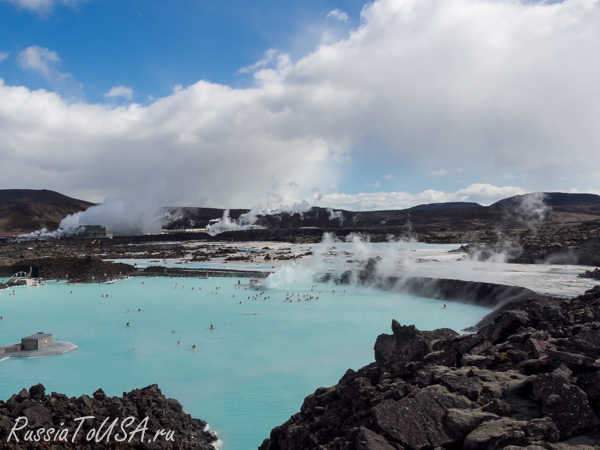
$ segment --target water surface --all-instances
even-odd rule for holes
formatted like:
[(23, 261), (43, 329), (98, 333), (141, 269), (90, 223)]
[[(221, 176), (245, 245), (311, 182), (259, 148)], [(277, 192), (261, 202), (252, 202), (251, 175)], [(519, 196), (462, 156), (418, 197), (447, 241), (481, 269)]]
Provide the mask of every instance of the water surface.
[[(63, 283), (51, 283), (47, 286), (15, 288), (16, 296), (9, 296), (10, 291), (0, 291), (0, 334), (3, 344), (19, 341), (21, 337), (40, 331), (54, 333), (54, 339), (75, 342), (81, 348), (66, 355), (25, 360), (11, 359), (0, 363), (0, 398), (5, 400), (21, 389), (42, 382), (48, 391), (62, 392), (70, 396), (90, 395), (100, 387), (110, 396), (157, 383), (165, 395), (179, 399), (187, 413), (207, 421), (222, 441), (224, 450), (246, 450), (256, 448), (275, 426), (281, 424), (299, 409), (305, 397), (319, 387), (334, 385), (348, 368), (357, 369), (373, 361), (373, 345), (378, 334), (390, 332), (391, 319), (423, 329), (449, 327), (458, 330), (472, 325), (489, 311), (485, 308), (453, 303), (445, 311), (441, 301), (366, 289), (343, 288), (321, 284), (311, 290), (306, 283), (268, 290), (260, 300), (247, 299), (258, 292), (237, 287), (238, 278), (187, 279), (135, 278), (110, 285), (96, 284), (69, 286)], [(286, 294), (320, 296), (318, 300), (285, 303)], [(197, 345), (197, 351), (190, 350), (191, 345)]]

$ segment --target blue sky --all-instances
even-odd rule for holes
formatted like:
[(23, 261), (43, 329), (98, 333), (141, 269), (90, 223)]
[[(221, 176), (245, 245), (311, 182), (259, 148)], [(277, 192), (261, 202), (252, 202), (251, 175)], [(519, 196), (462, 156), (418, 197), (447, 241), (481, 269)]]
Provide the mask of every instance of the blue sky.
[(123, 196), (168, 204), (243, 207), (289, 204), (300, 202), (353, 209), (390, 209), (442, 201), (477, 201), (487, 204), (507, 196), (536, 191), (599, 192), (600, 135), (596, 124), (600, 111), (599, 65), (595, 62), (600, 51), (600, 0), (568, 0), (562, 3), (522, 3), (506, 0), (379, 0), (366, 4), (361, 1), (232, 1), (0, 0), (0, 157), (12, 170), (0, 179), (0, 188), (46, 188), (94, 201)]
[[(282, 49), (298, 57), (312, 50), (321, 38), (320, 31), (327, 28), (346, 35), (351, 27), (357, 25), (364, 1), (344, 1), (344, 11), (349, 17), (345, 22), (326, 16), (339, 5), (336, 1), (307, 1), (291, 0), (283, 2), (275, 0), (259, 1), (229, 0), (225, 1), (181, 0), (175, 5), (166, 1), (147, 1), (93, 0), (77, 2), (72, 6), (58, 4), (53, 7), (33, 10), (5, 0), (0, 2), (0, 40), (3, 52), (10, 52), (13, 56), (32, 45), (51, 49), (60, 55), (62, 71), (70, 72), (84, 86), (81, 97), (90, 102), (105, 102), (104, 93), (116, 84), (135, 87), (134, 101), (148, 102), (148, 95), (157, 98), (170, 94), (174, 85), (190, 85), (201, 79), (234, 86), (245, 86), (252, 82), (251, 76), (236, 73), (239, 69), (260, 60), (269, 48)], [(2, 76), (8, 84), (23, 84), (32, 89), (53, 87), (33, 73), (24, 73), (14, 59), (2, 66)]]

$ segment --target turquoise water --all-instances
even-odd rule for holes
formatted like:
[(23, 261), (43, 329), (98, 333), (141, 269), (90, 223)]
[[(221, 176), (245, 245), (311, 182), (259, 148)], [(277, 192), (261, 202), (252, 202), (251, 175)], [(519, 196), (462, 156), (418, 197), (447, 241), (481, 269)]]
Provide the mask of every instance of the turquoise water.
[[(21, 337), (40, 331), (54, 333), (54, 339), (75, 342), (81, 348), (66, 355), (25, 360), (11, 359), (0, 362), (0, 398), (5, 400), (21, 389), (42, 382), (49, 391), (62, 392), (70, 396), (90, 395), (101, 386), (108, 395), (120, 395), (125, 391), (157, 383), (165, 395), (179, 399), (187, 413), (207, 421), (223, 442), (222, 450), (245, 450), (257, 448), (273, 427), (282, 423), (299, 410), (304, 398), (318, 387), (334, 385), (348, 368), (357, 369), (373, 361), (373, 345), (378, 334), (390, 332), (391, 319), (396, 318), (401, 324), (415, 324), (422, 329), (449, 327), (458, 330), (471, 325), (488, 312), (485, 308), (453, 303), (444, 311), (440, 301), (366, 289), (342, 289), (338, 286), (318, 285), (313, 291), (305, 284), (264, 291), (271, 299), (247, 300), (257, 292), (236, 288), (237, 279), (227, 278), (199, 279), (147, 279), (136, 278), (109, 285), (69, 285), (51, 282), (48, 286), (15, 288), (16, 296), (9, 296), (13, 289), (0, 291), (0, 336), (3, 344), (19, 341)], [(286, 293), (319, 295), (319, 300), (285, 303)], [(190, 350), (191, 345), (197, 345), (197, 351)]]

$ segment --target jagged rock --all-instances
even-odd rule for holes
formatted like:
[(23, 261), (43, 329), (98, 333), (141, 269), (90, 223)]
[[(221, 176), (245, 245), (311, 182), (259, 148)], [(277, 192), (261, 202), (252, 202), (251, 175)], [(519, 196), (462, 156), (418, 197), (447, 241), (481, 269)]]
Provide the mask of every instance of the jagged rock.
[(510, 416), (513, 411), (509, 404), (499, 399), (495, 399), (481, 407), (481, 411), (491, 413), (500, 416)]
[(583, 374), (578, 376), (577, 385), (580, 388), (587, 394), (588, 400), (598, 400), (600, 397), (600, 370), (590, 373)]
[(420, 390), (417, 394), (405, 397), (398, 401), (387, 400), (372, 409), (372, 413), (377, 427), (384, 435), (396, 440), (406, 447), (413, 449), (420, 449), (451, 445), (459, 440), (458, 435), (445, 425), (443, 420), (448, 409), (455, 408), (471, 408), (471, 403), (466, 397), (451, 393), (442, 386), (436, 385)]
[(539, 442), (545, 441), (550, 443), (558, 441), (560, 436), (560, 433), (555, 423), (548, 417), (530, 420), (527, 426), (527, 431), (528, 441)]
[(450, 367), (455, 367), (457, 364), (457, 351), (454, 349), (447, 349), (429, 353), (423, 358), (424, 364), (429, 364), (442, 365)]
[(484, 422), (466, 437), (463, 444), (463, 450), (499, 449), (509, 445), (518, 445), (525, 442), (527, 422), (519, 421), (509, 418), (503, 418), (498, 420), (489, 422)]
[(460, 361), (460, 367), (471, 366), (476, 367), (480, 369), (486, 369), (491, 366), (493, 362), (493, 358), (480, 355), (472, 355), (468, 354), (463, 356)]
[(593, 411), (588, 402), (587, 396), (582, 390), (568, 382), (562, 374), (555, 372), (550, 373), (537, 376), (533, 382), (533, 397), (541, 406), (541, 413), (545, 416), (549, 417), (557, 426), (563, 439), (573, 436), (578, 430), (588, 428), (600, 426), (600, 421)]
[[(165, 398), (156, 385), (125, 393), (122, 398), (114, 397), (110, 399), (100, 390), (95, 393), (93, 399), (86, 395), (71, 399), (62, 394), (45, 395), (45, 388), (40, 383), (27, 391), (23, 390), (5, 403), (0, 400), (0, 450), (18, 450), (34, 448), (48, 448), (52, 450), (89, 450), (128, 449), (173, 450), (177, 449), (214, 450), (215, 434), (205, 430), (207, 423), (185, 414), (177, 401)], [(94, 429), (98, 430), (105, 419), (110, 417), (110, 422), (118, 418), (117, 428), (121, 434), (121, 424), (125, 418), (133, 418), (135, 425), (126, 432), (131, 433), (147, 416), (148, 422), (145, 436), (152, 436), (152, 442), (140, 442), (140, 432), (130, 442), (122, 443), (116, 441), (114, 434), (109, 438), (97, 442), (87, 439), (88, 430)], [(27, 430), (33, 431), (34, 435), (42, 428), (69, 431), (67, 440), (35, 442), (27, 441), (25, 437), (25, 429), (16, 432), (19, 442), (12, 436), (8, 442), (9, 435), (19, 417), (27, 418)], [(79, 424), (73, 419), (87, 415), (94, 416), (94, 419), (87, 419), (78, 435), (74, 435)], [(154, 440), (155, 434), (158, 430), (173, 431), (173, 440), (167, 440), (165, 436), (159, 436)], [(24, 425), (23, 418), (19, 425)], [(119, 408), (111, 407), (118, 404)]]
[(431, 341), (425, 333), (418, 330), (414, 325), (406, 326), (401, 325), (393, 319), (392, 324), (393, 335), (381, 335), (377, 338), (374, 349), (376, 363), (382, 371), (394, 372), (403, 370), (407, 363), (422, 359), (427, 354), (432, 352)]
[(446, 425), (452, 430), (465, 437), (482, 423), (488, 421), (500, 419), (496, 414), (475, 410), (454, 409), (450, 409), (447, 413), (445, 420)]
[(600, 268), (596, 268), (592, 271), (586, 270), (586, 271), (578, 275), (578, 277), (583, 278), (599, 279), (600, 281)]
[(545, 341), (540, 341), (534, 338), (530, 337), (528, 341), (529, 344), (532, 350), (535, 357), (535, 358), (539, 358), (545, 356), (546, 352), (551, 346), (551, 344)]
[(483, 382), (478, 377), (472, 376), (460, 376), (464, 374), (450, 372), (440, 378), (440, 384), (446, 387), (449, 391), (461, 394), (473, 401), (476, 401), (479, 397), (483, 390)]
[(547, 355), (555, 360), (564, 362), (575, 365), (592, 365), (595, 361), (591, 358), (578, 354), (550, 349), (547, 349), (546, 352)]
[(52, 418), (48, 410), (43, 406), (39, 405), (35, 405), (25, 409), (23, 412), (23, 414), (28, 420), (32, 425), (39, 426), (52, 422)]
[(524, 327), (528, 325), (530, 318), (527, 312), (520, 310), (510, 310), (506, 311), (503, 311), (492, 323), (482, 328), (481, 332), (490, 343), (494, 344), (514, 333), (520, 327)]
[(362, 427), (355, 441), (356, 450), (396, 450), (396, 448), (390, 445), (388, 441), (382, 436), (372, 431)]
[(29, 390), (29, 395), (31, 399), (36, 400), (41, 400), (44, 398), (45, 394), (45, 389), (43, 385), (41, 384), (36, 384), (38, 385), (32, 386)]
[(595, 359), (600, 357), (600, 331), (588, 331), (586, 332), (582, 332), (568, 339), (566, 343), (564, 343), (562, 347), (566, 350), (579, 353)]
[(600, 437), (579, 436), (560, 442), (548, 444), (551, 450), (597, 450), (600, 446)]

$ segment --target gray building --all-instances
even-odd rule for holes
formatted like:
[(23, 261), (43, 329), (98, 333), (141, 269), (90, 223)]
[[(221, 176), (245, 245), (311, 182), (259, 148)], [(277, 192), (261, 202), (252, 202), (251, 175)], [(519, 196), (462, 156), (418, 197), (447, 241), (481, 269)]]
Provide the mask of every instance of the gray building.
[(21, 342), (22, 344), (22, 350), (26, 351), (39, 350), (49, 347), (53, 345), (53, 334), (47, 334), (42, 332), (38, 332), (37, 334), (32, 335), (22, 338)]
[(83, 226), (84, 230), (82, 236), (88, 238), (106, 238), (107, 236), (107, 232), (105, 227), (100, 225), (85, 225)]

